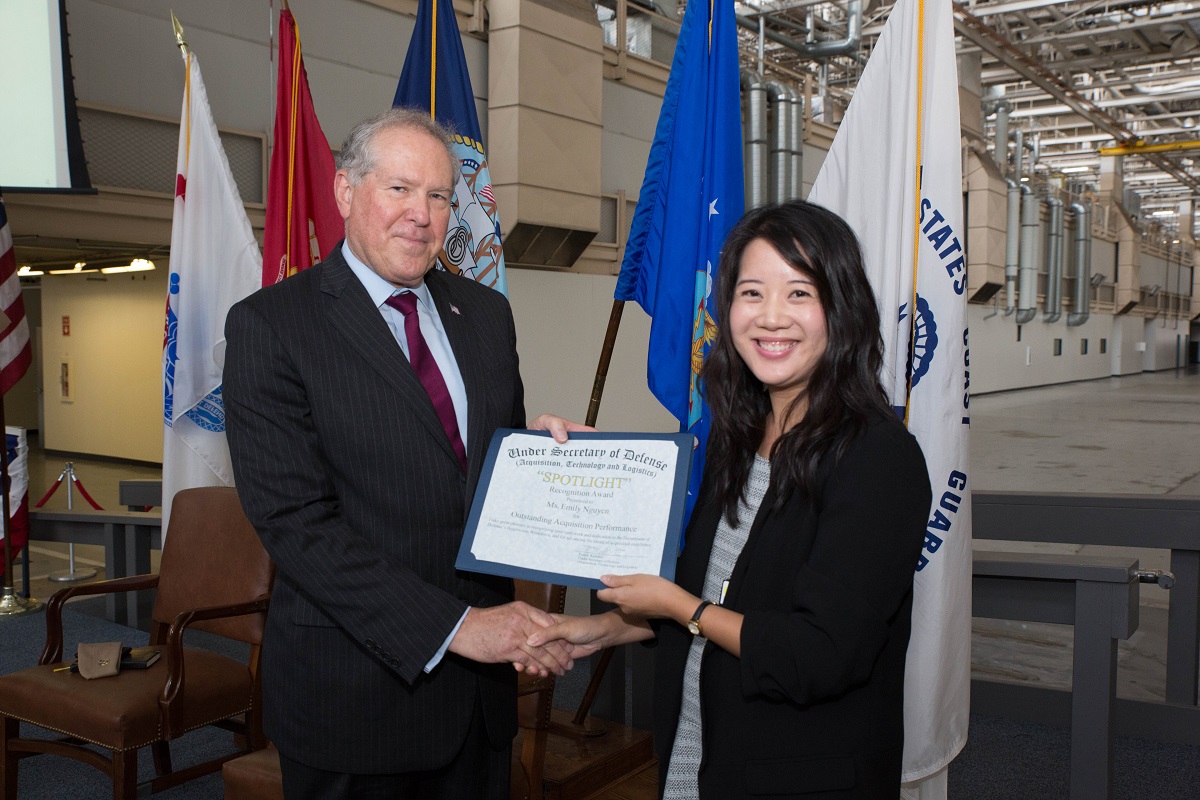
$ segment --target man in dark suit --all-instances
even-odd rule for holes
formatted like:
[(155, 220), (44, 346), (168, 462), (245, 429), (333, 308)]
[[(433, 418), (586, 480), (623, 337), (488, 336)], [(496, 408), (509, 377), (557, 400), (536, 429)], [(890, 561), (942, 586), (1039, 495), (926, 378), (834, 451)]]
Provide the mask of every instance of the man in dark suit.
[[(290, 798), (377, 797), (507, 798), (510, 743), (515, 731), (515, 668), (560, 673), (571, 664), (564, 646), (530, 648), (526, 638), (550, 617), (512, 599), (511, 580), (455, 571), (454, 563), (485, 451), (496, 428), (526, 426), (512, 314), (501, 293), (444, 272), (432, 271), (446, 234), (458, 166), (446, 133), (423, 112), (393, 109), (357, 126), (343, 145), (333, 191), (346, 224), (346, 239), (321, 264), (243, 300), (228, 313), (224, 385), (229, 441), (241, 501), (278, 568), (262, 658), (266, 731), (281, 753), (285, 793)], [(565, 421), (544, 416), (534, 423), (565, 439)]]

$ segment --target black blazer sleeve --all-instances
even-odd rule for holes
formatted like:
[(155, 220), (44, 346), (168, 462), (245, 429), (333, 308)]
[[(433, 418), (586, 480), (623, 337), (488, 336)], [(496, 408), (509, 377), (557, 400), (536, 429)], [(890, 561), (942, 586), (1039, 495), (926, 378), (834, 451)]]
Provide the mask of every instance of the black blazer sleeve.
[[(741, 636), (741, 687), (745, 696), (790, 701), (801, 706), (834, 697), (866, 682), (889, 637), (893, 620), (908, 603), (931, 497), (924, 459), (913, 437), (897, 423), (875, 424), (857, 438), (822, 483), (815, 508), (816, 530), (807, 560), (797, 569), (790, 591), (790, 609), (746, 611)], [(807, 516), (796, 507), (797, 521)]]

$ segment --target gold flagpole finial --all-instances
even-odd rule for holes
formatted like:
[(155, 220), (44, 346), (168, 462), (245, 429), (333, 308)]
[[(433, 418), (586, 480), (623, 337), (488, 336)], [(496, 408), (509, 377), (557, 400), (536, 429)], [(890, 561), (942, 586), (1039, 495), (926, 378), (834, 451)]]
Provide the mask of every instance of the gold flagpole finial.
[(186, 53), (189, 47), (184, 37), (182, 26), (172, 10), (171, 13), (171, 20), (177, 44), (182, 51)]

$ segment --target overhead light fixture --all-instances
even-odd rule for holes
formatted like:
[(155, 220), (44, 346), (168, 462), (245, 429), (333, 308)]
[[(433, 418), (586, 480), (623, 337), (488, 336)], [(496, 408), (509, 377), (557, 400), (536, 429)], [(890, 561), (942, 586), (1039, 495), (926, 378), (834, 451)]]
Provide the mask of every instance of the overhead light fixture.
[(148, 259), (140, 258), (135, 258), (127, 265), (102, 268), (100, 271), (105, 274), (109, 274), (131, 272), (150, 271), (155, 269), (154, 263)]
[(1065, 174), (1070, 173), (1077, 173), (1090, 171), (1091, 168), (1087, 166), (1065, 166), (1060, 169), (1061, 172)]
[(1160, 217), (1175, 216), (1177, 212), (1173, 210), (1159, 210), (1151, 213), (1151, 216), (1156, 217)]
[(42, 270), (34, 270), (28, 265), (22, 265), (17, 272), (18, 277), (32, 277), (41, 276), (45, 274)]
[(80, 262), (76, 262), (73, 268), (62, 270), (49, 270), (49, 274), (54, 275), (72, 274), (93, 273), (97, 271), (96, 269), (85, 269), (87, 263), (82, 261)]

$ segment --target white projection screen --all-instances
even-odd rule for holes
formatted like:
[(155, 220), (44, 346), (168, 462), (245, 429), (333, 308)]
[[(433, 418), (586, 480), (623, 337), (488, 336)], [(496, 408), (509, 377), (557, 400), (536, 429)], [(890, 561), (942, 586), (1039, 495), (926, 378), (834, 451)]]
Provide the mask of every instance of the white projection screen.
[(0, 188), (5, 190), (54, 191), (90, 189), (84, 162), (70, 69), (65, 22), (64, 0), (0, 0)]

